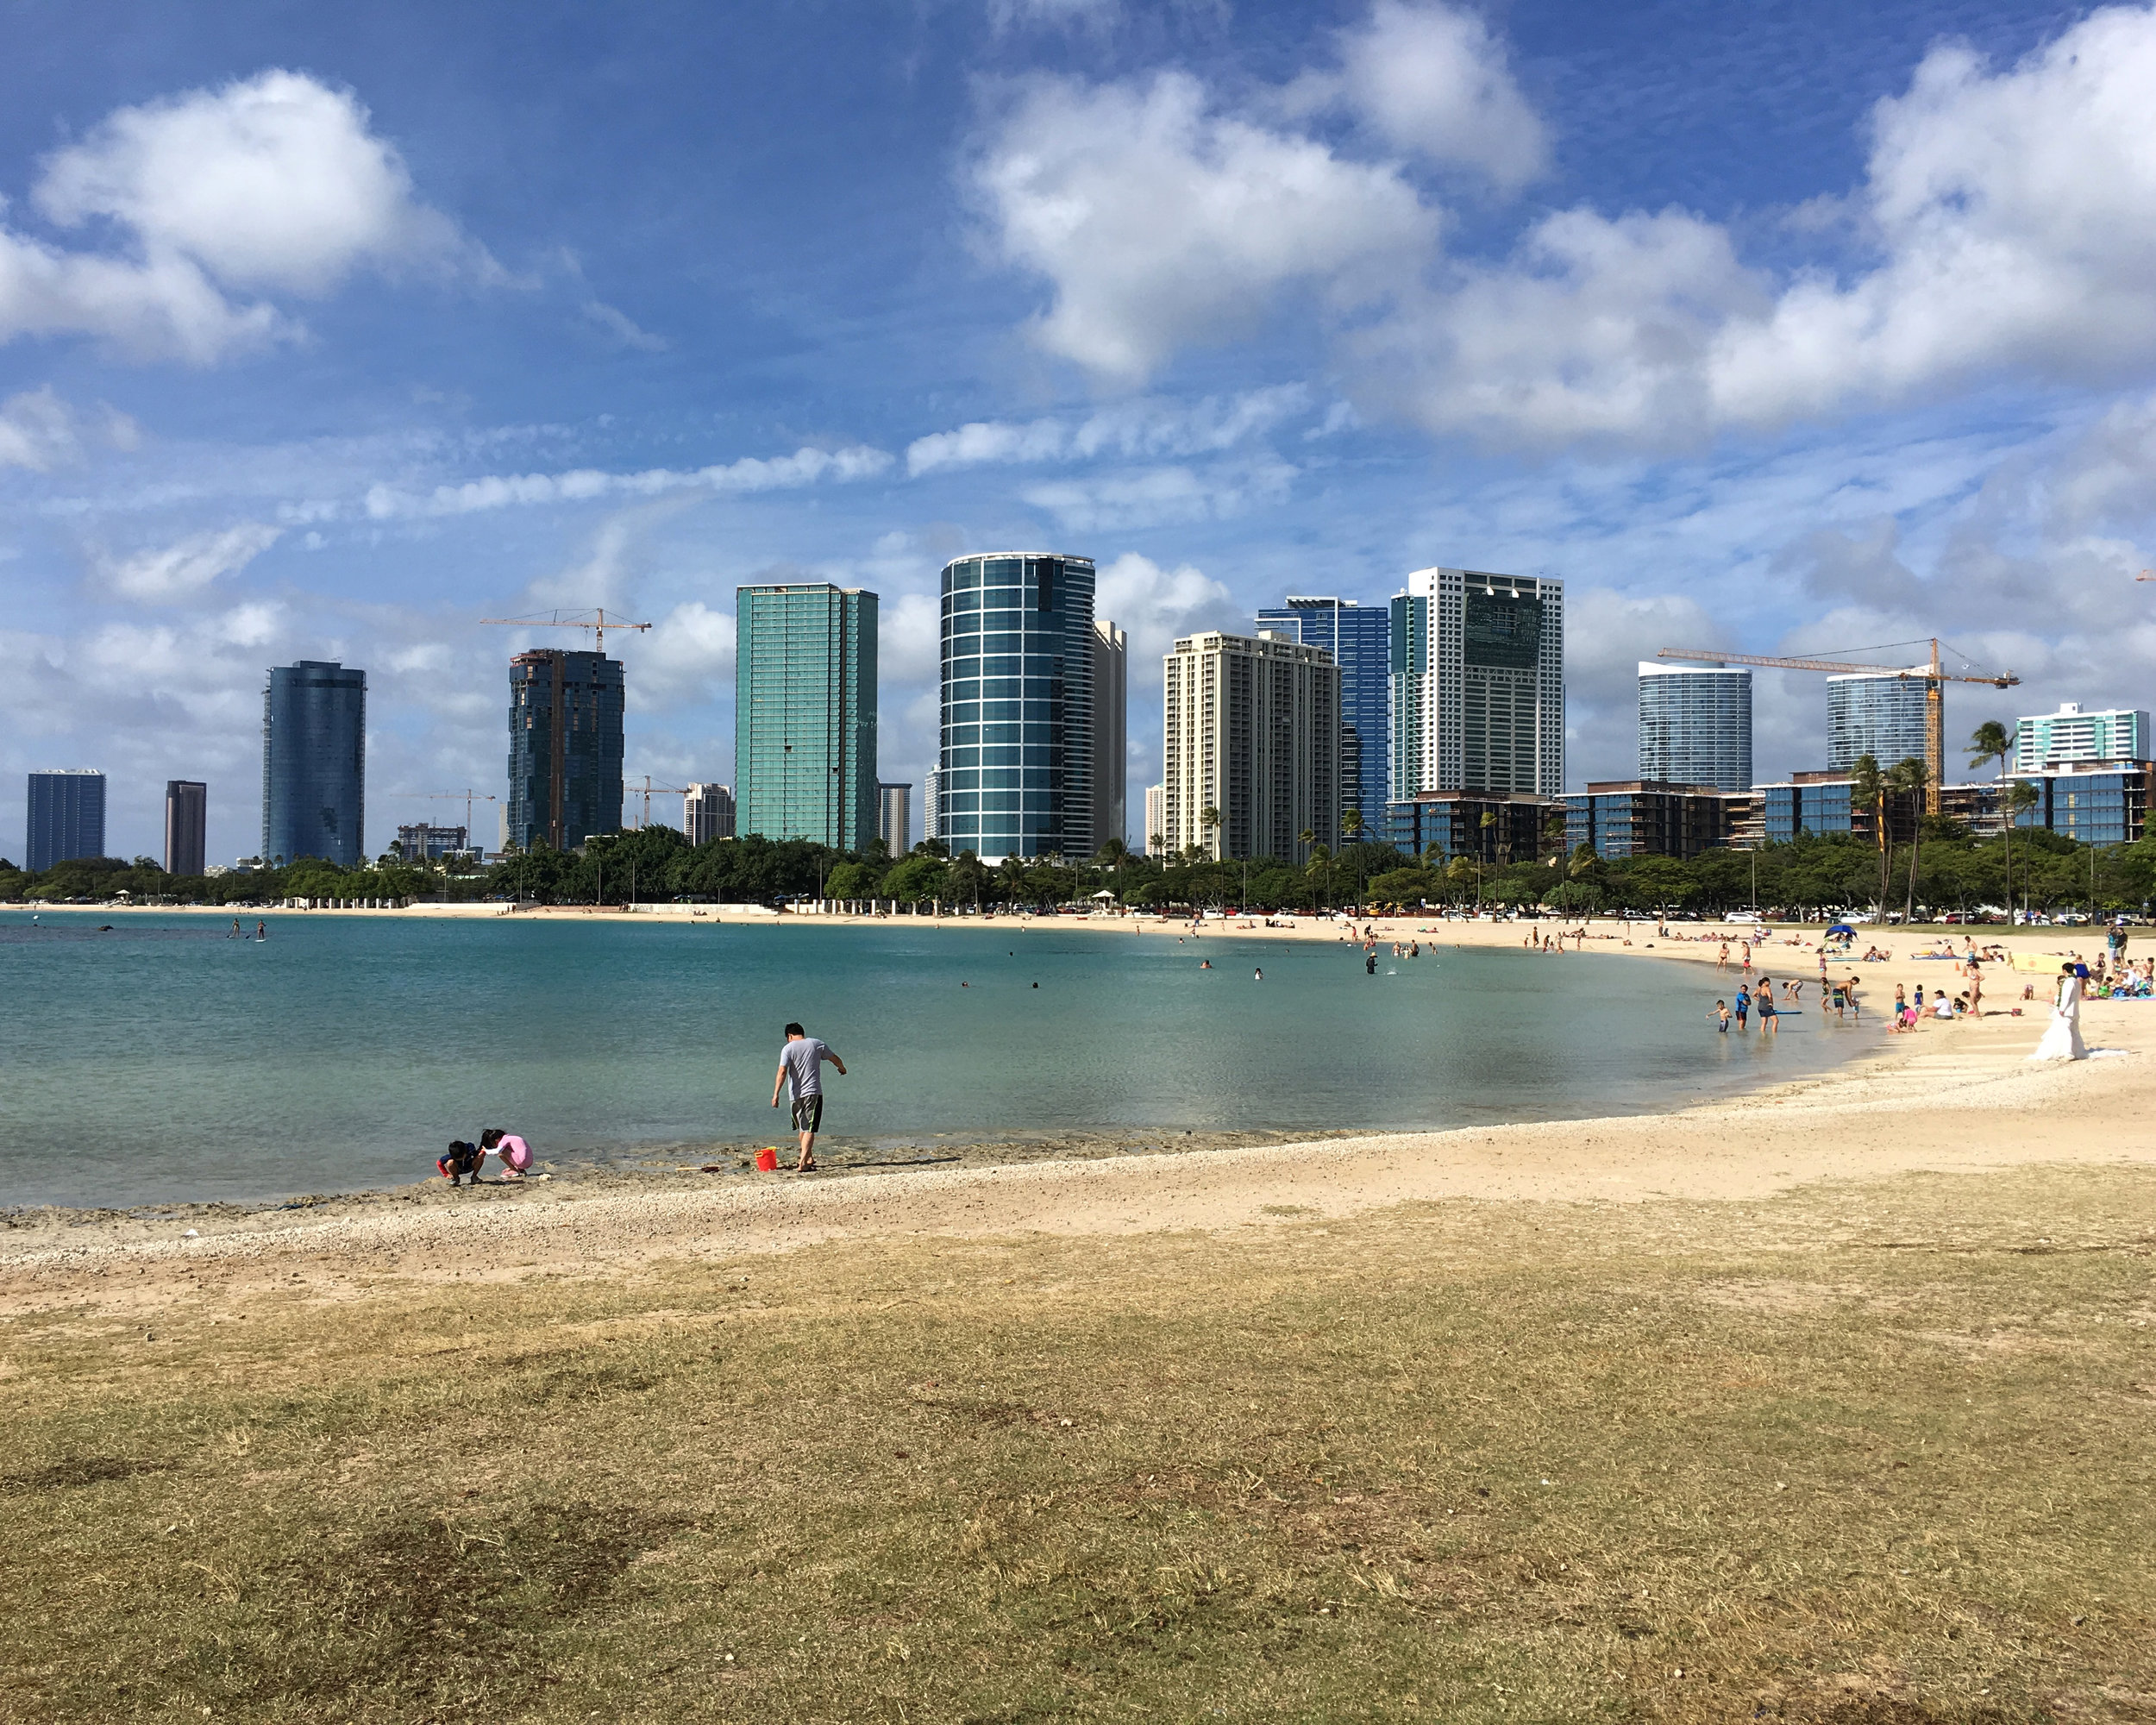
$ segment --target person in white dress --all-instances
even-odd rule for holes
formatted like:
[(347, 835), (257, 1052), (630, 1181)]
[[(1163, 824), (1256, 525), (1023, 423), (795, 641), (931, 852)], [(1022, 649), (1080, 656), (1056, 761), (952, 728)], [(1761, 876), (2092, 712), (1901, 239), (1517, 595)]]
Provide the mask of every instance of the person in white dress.
[(2082, 1035), (2080, 1022), (2081, 982), (2071, 965), (2061, 969), (2050, 1022), (2031, 1060), (2082, 1060), (2089, 1058), (2089, 1051)]

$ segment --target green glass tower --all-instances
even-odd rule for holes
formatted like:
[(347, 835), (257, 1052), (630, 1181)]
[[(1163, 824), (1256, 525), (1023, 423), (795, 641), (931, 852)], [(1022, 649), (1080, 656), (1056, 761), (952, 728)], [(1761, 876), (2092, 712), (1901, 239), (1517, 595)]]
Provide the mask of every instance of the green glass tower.
[(736, 792), (738, 833), (780, 839), (805, 839), (852, 852), (877, 834), (877, 594), (826, 583), (745, 586), (737, 590), (736, 697)]

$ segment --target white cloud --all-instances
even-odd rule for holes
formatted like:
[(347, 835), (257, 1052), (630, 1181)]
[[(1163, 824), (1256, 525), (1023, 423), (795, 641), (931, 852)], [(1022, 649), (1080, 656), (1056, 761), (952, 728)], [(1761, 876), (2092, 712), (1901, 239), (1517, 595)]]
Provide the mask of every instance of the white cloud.
[(132, 355), (205, 364), (298, 334), (298, 326), (267, 300), (236, 303), (229, 293), (323, 296), (359, 268), (442, 270), (498, 280), (499, 268), (446, 217), (416, 198), (408, 171), (394, 147), (371, 133), (367, 112), (354, 96), (299, 72), (272, 69), (248, 79), (116, 110), (81, 141), (48, 156), (31, 201), (49, 221), (66, 230), (107, 222), (127, 241), (120, 254), (71, 251), (0, 228), (0, 341), (26, 335), (90, 334)]
[(1119, 382), (1138, 383), (1183, 344), (1219, 342), (1253, 328), (1281, 290), (1299, 287), (1341, 309), (1372, 304), (1412, 278), (1417, 260), (1436, 239), (1437, 218), (1392, 167), (1351, 162), (1311, 138), (1283, 134), (1216, 110), (1205, 88), (1186, 74), (1165, 72), (1143, 82), (1088, 85), (1073, 79), (1037, 79), (1020, 87), (969, 172), (974, 191), (991, 222), (991, 243), (1006, 261), (1048, 279), (1055, 297), (1031, 332), (1044, 348)]
[(81, 430), (77, 414), (48, 386), (18, 393), (0, 403), (0, 467), (15, 466), (41, 473), (80, 461), (83, 454)]
[(120, 596), (150, 602), (164, 602), (191, 598), (222, 578), (241, 569), (280, 538), (283, 530), (260, 523), (244, 522), (229, 528), (191, 535), (168, 546), (141, 550), (122, 558), (100, 555), (96, 561), (102, 581)]
[(857, 445), (833, 452), (805, 447), (788, 457), (749, 458), (694, 470), (653, 469), (625, 474), (582, 468), (555, 474), (492, 475), (454, 485), (442, 485), (423, 497), (379, 483), (369, 488), (363, 506), (373, 519), (453, 516), (513, 506), (582, 501), (611, 496), (651, 497), (690, 488), (735, 494), (803, 486), (826, 479), (841, 483), (874, 477), (887, 470), (893, 460), (887, 451)]
[(1090, 85), (1067, 79), (1029, 85), (1000, 117), (970, 174), (1001, 258), (1049, 281), (1053, 298), (1031, 330), (1044, 347), (1113, 382), (1138, 382), (1183, 348), (1244, 335), (1294, 291), (1365, 313), (1343, 341), (1357, 400), (1443, 433), (1549, 447), (1581, 441), (1669, 447), (1740, 429), (1918, 400), (1949, 387), (1998, 377), (2102, 383), (2156, 364), (2156, 154), (2145, 94), (2156, 82), (2156, 8), (2118, 6), (2092, 14), (2014, 66), (1994, 69), (1959, 45), (1932, 49), (1902, 94), (1877, 105), (1864, 180), (1844, 198), (1814, 204), (1788, 230), (1814, 257), (1787, 270), (1747, 262), (1724, 224), (1683, 210), (1608, 213), (1583, 206), (1534, 216), (1495, 260), (1447, 258), (1438, 245), (1444, 220), (1389, 162), (1355, 160), (1294, 120), (1322, 106), (1352, 110), (1387, 147), (1476, 165), (1507, 185), (1532, 172), (1545, 147), (1492, 39), (1466, 14), (1383, 0), (1341, 41), (1340, 64), (1232, 108), (1187, 74)]
[(878, 646), (880, 684), (898, 687), (940, 678), (942, 600), (938, 593), (908, 593), (880, 605)]
[(1278, 460), (1266, 459), (1203, 469), (1175, 465), (1092, 479), (1043, 482), (1023, 490), (1024, 501), (1052, 515), (1064, 530), (1079, 533), (1115, 529), (1227, 519), (1261, 505), (1281, 503), (1288, 496), (1297, 469)]
[(908, 446), (908, 474), (916, 476), (942, 469), (990, 463), (1014, 464), (1091, 460), (1107, 453), (1131, 458), (1176, 456), (1225, 450), (1308, 409), (1310, 393), (1302, 385), (1292, 384), (1244, 392), (1228, 398), (1208, 396), (1191, 404), (1145, 398), (1106, 406), (1075, 424), (1051, 417), (1023, 423), (976, 421), (952, 431), (926, 435)]
[(1388, 145), (1444, 165), (1473, 167), (1502, 188), (1514, 189), (1545, 169), (1549, 147), (1546, 130), (1511, 76), (1505, 47), (1478, 16), (1457, 7), (1379, 0), (1363, 25), (1340, 33), (1338, 72), (1307, 74), (1285, 92), (1289, 111), (1343, 105), (1356, 114)]
[(637, 706), (661, 709), (685, 705), (699, 705), (714, 699), (731, 681), (735, 668), (736, 630), (734, 616), (695, 601), (678, 605), (639, 640), (630, 673)]
[(1208, 628), (1247, 630), (1249, 622), (1227, 587), (1188, 562), (1167, 570), (1141, 554), (1127, 553), (1099, 569), (1096, 579), (1095, 617), (1121, 625), (1128, 633), (1130, 679), (1136, 688), (1157, 687), (1161, 680), (1161, 662), (1178, 637)]

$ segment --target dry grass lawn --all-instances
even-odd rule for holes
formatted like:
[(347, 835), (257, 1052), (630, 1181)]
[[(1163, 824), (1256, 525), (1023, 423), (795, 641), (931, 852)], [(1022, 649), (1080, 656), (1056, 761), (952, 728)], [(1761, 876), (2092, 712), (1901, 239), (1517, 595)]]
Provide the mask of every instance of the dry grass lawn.
[(2151, 1281), (2156, 1175), (2109, 1169), (1909, 1178), (1748, 1205), (1443, 1204), (1216, 1234), (849, 1245), (630, 1276), (486, 1284), (298, 1281), (275, 1296), (204, 1284), (146, 1316), (104, 1295), (0, 1326), (0, 1714), (11, 1720), (486, 1721), (1609, 1720), (1890, 1722), (2156, 1719), (2156, 1296)]

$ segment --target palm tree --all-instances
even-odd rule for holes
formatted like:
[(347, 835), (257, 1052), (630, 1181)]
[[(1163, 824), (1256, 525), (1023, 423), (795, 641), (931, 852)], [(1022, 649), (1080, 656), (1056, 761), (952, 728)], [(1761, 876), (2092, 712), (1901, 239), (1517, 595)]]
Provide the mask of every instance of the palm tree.
[[(1358, 807), (1350, 805), (1342, 813), (1339, 819), (1339, 825), (1350, 844), (1357, 843), (1364, 828), (1363, 818)], [(1363, 879), (1362, 858), (1357, 857), (1358, 882), (1357, 897), (1362, 897)]]
[(1876, 841), (1880, 851), (1879, 889), (1875, 902), (1875, 914), (1883, 922), (1884, 919), (1884, 896), (1888, 888), (1889, 853), (1887, 846), (1888, 825), (1885, 811), (1888, 781), (1875, 756), (1868, 753), (1858, 756), (1851, 770), (1851, 798), (1852, 814), (1858, 806), (1870, 809), (1874, 816)]
[(1219, 828), (1222, 823), (1222, 816), (1217, 806), (1208, 804), (1201, 807), (1199, 815), (1200, 826), (1206, 831), (1209, 848), (1214, 844)]
[(1992, 720), (1981, 724), (1972, 734), (1966, 746), (1972, 770), (1995, 760), (1998, 763), (2002, 793), (2002, 837), (2006, 906), (2011, 923), (2012, 911), (2010, 831), (2013, 825), (2012, 812), (2006, 807), (2005, 779), (2008, 764), (2014, 751), (2015, 737), (2001, 721)]
[(1927, 764), (1920, 758), (1909, 757), (1898, 763), (1888, 775), (1889, 787), (1895, 794), (1909, 799), (1914, 813), (1912, 853), (1905, 905), (1904, 926), (1913, 924), (1915, 888), (1916, 881), (1924, 801), (1929, 777)]

